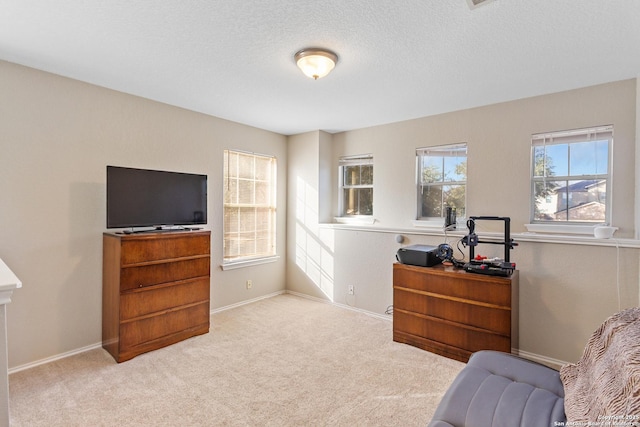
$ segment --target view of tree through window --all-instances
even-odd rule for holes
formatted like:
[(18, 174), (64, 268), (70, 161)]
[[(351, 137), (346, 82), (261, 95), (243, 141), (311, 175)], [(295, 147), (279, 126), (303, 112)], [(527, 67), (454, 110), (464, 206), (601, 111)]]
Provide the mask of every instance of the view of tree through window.
[(532, 135), (532, 163), (533, 222), (549, 222), (604, 223), (609, 221), (607, 189), (610, 179), (610, 155), (613, 131), (611, 126)]
[(373, 160), (372, 156), (366, 155), (366, 156), (346, 158), (340, 159), (341, 183), (341, 216), (354, 216), (363, 215), (368, 216), (373, 215)]
[(418, 149), (416, 153), (418, 158), (418, 197), (419, 201), (418, 218), (444, 217), (447, 206), (455, 209), (457, 217), (465, 217), (466, 211), (467, 150), (466, 144), (457, 144), (453, 145), (442, 146)]

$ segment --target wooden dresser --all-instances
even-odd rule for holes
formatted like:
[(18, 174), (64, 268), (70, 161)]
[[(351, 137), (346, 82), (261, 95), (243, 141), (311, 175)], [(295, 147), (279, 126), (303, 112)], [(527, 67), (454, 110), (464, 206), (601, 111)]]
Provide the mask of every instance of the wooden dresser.
[(182, 231), (172, 232), (129, 234), (103, 233), (103, 311), (102, 328), (103, 346), (119, 363), (128, 360), (142, 353), (154, 350), (209, 331), (210, 259), (210, 231)]
[(419, 267), (395, 263), (393, 267), (393, 339), (398, 342), (409, 344), (454, 359), (466, 362), (472, 353), (481, 350), (496, 350), (510, 353), (512, 348), (518, 348), (518, 270), (509, 277), (500, 277), (469, 273), (463, 270), (441, 265), (434, 267)]

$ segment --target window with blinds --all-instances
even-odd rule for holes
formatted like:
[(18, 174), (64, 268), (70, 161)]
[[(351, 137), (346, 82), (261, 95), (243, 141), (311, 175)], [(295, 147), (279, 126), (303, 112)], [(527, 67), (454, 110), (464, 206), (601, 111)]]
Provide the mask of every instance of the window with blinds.
[(340, 216), (373, 216), (373, 155), (359, 155), (361, 156), (344, 157), (339, 160), (339, 194), (340, 192), (339, 206)]
[(608, 125), (582, 129), (536, 134), (532, 136), (532, 221), (540, 223), (610, 223), (611, 193), (610, 189), (611, 179), (611, 157), (613, 138), (613, 126)]
[(443, 218), (447, 207), (454, 209), (457, 217), (466, 217), (467, 147), (466, 143), (416, 149), (417, 163), (417, 175), (418, 219)]
[(243, 259), (267, 257), (276, 255), (276, 172), (277, 164), (276, 157), (238, 151), (224, 150), (224, 262), (231, 262)]

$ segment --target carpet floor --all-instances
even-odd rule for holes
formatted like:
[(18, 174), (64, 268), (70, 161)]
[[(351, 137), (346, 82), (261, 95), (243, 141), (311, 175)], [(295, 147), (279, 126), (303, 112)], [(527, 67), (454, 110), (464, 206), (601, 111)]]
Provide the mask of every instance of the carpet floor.
[(392, 340), (392, 322), (329, 304), (284, 294), (211, 315), (211, 332), (118, 364), (102, 349), (96, 349), (10, 375), (10, 417), (12, 426), (295, 426), (425, 426), (446, 390), (464, 364)]

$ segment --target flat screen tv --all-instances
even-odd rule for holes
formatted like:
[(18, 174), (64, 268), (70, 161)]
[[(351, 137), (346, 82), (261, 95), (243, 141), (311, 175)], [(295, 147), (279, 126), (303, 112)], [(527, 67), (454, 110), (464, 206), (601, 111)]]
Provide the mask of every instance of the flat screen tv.
[(180, 226), (207, 224), (207, 176), (195, 174), (111, 166), (107, 166), (107, 175), (106, 180), (107, 228), (118, 228)]

